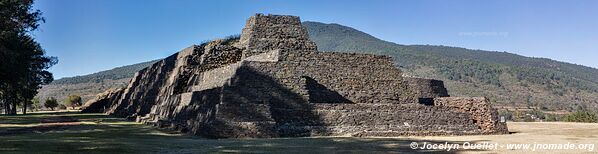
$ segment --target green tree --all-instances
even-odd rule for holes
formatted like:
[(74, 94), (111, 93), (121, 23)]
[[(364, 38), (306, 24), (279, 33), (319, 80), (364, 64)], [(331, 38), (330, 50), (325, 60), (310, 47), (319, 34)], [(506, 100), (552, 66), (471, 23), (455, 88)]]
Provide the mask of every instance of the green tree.
[(81, 99), (81, 97), (77, 95), (69, 95), (65, 100), (65, 104), (67, 107), (71, 107), (73, 109), (76, 107), (78, 107), (82, 105), (81, 102), (82, 104)]
[(45, 22), (41, 15), (41, 11), (32, 9), (33, 0), (0, 0), (0, 103), (2, 103), (6, 114), (14, 115), (17, 111), (17, 104), (22, 103), (23, 112), (25, 115), (29, 101), (36, 95), (40, 85), (50, 83), (53, 79), (52, 74), (46, 70), (57, 62), (56, 58), (45, 56), (45, 52), (30, 34), (29, 32), (36, 30), (40, 22)]
[(31, 108), (34, 110), (39, 110), (41, 107), (41, 103), (39, 99), (40, 98), (34, 97), (31, 101)]
[(44, 104), (44, 106), (47, 108), (51, 108), (49, 109), (54, 110), (59, 105), (57, 100), (53, 97), (49, 97), (51, 98), (47, 98)]

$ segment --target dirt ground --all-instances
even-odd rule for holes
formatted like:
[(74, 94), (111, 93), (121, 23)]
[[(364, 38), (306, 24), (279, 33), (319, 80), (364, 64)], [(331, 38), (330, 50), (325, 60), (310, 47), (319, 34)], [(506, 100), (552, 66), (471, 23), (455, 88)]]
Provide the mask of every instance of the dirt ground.
[[(496, 148), (486, 148), (492, 150), (482, 151), (464, 151), (464, 153), (549, 153), (598, 153), (598, 139), (598, 123), (577, 123), (555, 122), (508, 122), (509, 131), (513, 134), (505, 135), (466, 136), (430, 137), (417, 137), (417, 139), (459, 142), (476, 142), (480, 143), (485, 142), (497, 144)], [(522, 149), (525, 144), (529, 144), (530, 145), (528, 149)], [(517, 150), (516, 149), (518, 144), (523, 146)], [(574, 150), (570, 147), (575, 145)], [(507, 147), (511, 143), (511, 148)], [(565, 149), (567, 145), (570, 149)]]

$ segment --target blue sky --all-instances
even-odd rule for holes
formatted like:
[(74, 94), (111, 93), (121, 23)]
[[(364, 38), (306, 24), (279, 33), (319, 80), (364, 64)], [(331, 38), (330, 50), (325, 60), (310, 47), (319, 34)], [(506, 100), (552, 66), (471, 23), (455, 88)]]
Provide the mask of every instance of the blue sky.
[(541, 0), (499, 0), (495, 1), (463, 0), (430, 0), (416, 1), (372, 0), (354, 1), (350, 0), (334, 1), (319, 0), (315, 1), (305, 0), (288, 1), (276, 0), (221, 0), (215, 1), (179, 0), (37, 0), (33, 8), (42, 10), (47, 21), (33, 34), (50, 56), (57, 56), (60, 62), (51, 69), (56, 78), (88, 74), (117, 67), (166, 57), (188, 46), (207, 40), (240, 33), (247, 17), (257, 13), (287, 14), (300, 16), (303, 21), (315, 21), (327, 23), (336, 23), (352, 27), (370, 34), (381, 39), (401, 44), (422, 44), (443, 45), (497, 51), (505, 51), (531, 57), (543, 57), (598, 68), (598, 1), (592, 0), (583, 1)]

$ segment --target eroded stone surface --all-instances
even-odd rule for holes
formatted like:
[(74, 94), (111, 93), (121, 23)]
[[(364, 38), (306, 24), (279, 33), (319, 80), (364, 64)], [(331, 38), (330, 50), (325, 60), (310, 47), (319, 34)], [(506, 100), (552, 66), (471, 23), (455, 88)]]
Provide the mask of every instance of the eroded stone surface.
[(116, 101), (121, 98), (120, 97), (124, 89), (122, 88), (111, 88), (113, 89), (109, 89), (106, 91), (96, 95), (96, 97), (88, 101), (82, 106), (81, 107), (81, 112), (86, 113), (100, 113), (105, 112), (114, 104), (112, 103)]
[(502, 122), (499, 122), (498, 112), (492, 107), (487, 98), (481, 97), (445, 97), (441, 98), (434, 98), (434, 106), (440, 106), (451, 107), (456, 109), (460, 112), (469, 113), (477, 126), (485, 133), (492, 134), (497, 134), (508, 133), (506, 123)]
[(327, 52), (318, 52), (314, 43), (310, 40), (298, 17), (259, 14), (249, 18), (240, 39), (218, 40), (204, 44), (192, 46), (164, 59), (137, 73), (130, 83), (113, 102), (107, 113), (162, 127), (166, 127), (202, 136), (216, 138), (261, 137), (282, 137), (336, 135), (371, 136), (495, 134), (507, 132), (505, 124), (497, 122), (497, 113), (484, 98), (449, 98), (442, 81), (401, 77), (401, 71), (394, 66), (390, 57), (374, 55)]

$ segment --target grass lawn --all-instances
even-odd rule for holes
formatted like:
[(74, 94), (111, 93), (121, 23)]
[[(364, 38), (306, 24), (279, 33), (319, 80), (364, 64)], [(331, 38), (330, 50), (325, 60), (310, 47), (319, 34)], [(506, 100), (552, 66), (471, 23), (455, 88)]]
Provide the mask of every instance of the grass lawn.
[[(412, 141), (425, 142), (421, 140), (406, 138), (378, 138), (374, 139), (330, 137), (318, 138), (291, 138), (269, 139), (207, 139), (158, 129), (145, 125), (101, 114), (84, 114), (76, 112), (54, 112), (52, 113), (35, 113), (26, 115), (6, 116), (0, 116), (0, 153), (137, 153), (195, 153), (218, 152), (267, 153), (341, 153), (349, 152), (354, 153), (386, 153), (415, 152), (408, 146)], [(444, 141), (433, 140), (427, 142), (444, 143)]]

